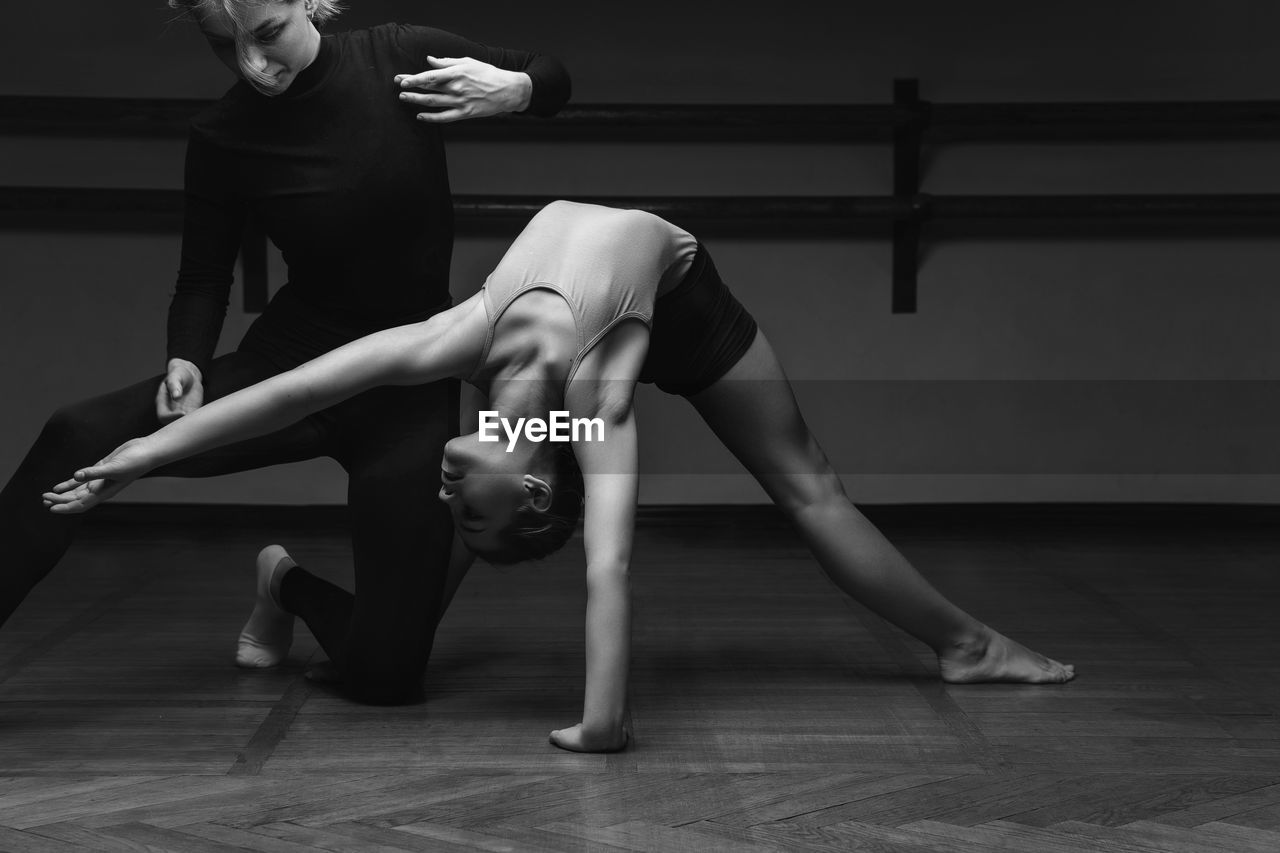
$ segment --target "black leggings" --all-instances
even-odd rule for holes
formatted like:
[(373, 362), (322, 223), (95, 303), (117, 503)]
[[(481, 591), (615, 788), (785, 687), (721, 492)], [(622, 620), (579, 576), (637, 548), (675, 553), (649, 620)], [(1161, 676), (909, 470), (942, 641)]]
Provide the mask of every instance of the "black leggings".
[[(152, 476), (206, 477), (329, 455), (341, 464), (349, 475), (348, 498), (354, 559), (355, 595), (300, 569), (286, 575), (281, 601), (288, 610), (302, 618), (339, 670), (344, 690), (355, 699), (376, 704), (418, 699), (442, 600), (453, 528), (449, 512), (437, 498), (443, 444), (457, 433), (457, 382), (452, 380), (424, 386), (381, 388), (366, 392), (276, 433), (220, 448), (159, 469)], [(100, 459), (124, 441), (156, 431), (155, 396), (163, 377), (157, 376), (121, 390), (56, 410), (0, 496), (0, 540), (5, 550), (0, 577), (0, 624), (66, 553), (81, 517), (53, 514), (43, 507), (41, 495), (76, 469)], [(279, 373), (279, 369), (259, 353), (240, 351), (214, 359), (204, 376), (206, 402)]]

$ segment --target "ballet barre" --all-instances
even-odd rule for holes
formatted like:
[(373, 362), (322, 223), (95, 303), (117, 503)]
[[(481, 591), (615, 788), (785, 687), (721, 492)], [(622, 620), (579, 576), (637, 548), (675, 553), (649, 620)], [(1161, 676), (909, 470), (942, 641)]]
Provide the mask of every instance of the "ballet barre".
[[(684, 196), (666, 197), (610, 195), (573, 196), (575, 200), (610, 206), (641, 209), (674, 221), (737, 233), (759, 223), (767, 233), (836, 235), (864, 226), (858, 233), (873, 233), (891, 222), (922, 216), (941, 223), (992, 220), (1023, 220), (1050, 221), (1079, 218), (1138, 223), (1211, 222), (1233, 219), (1232, 228), (1242, 221), (1280, 218), (1280, 194), (950, 195), (916, 194), (905, 199), (894, 196)], [(0, 192), (0, 221), (7, 227), (81, 227), (153, 230), (177, 227), (182, 223), (182, 190), (152, 189), (53, 187), (1, 187)], [(543, 206), (563, 196), (529, 196), (454, 195), (454, 211), (459, 223), (475, 228), (505, 232), (522, 226)]]
[[(602, 142), (669, 141), (686, 142), (869, 143), (893, 146), (893, 194), (888, 196), (571, 196), (576, 200), (643, 209), (704, 233), (719, 231), (741, 235), (886, 237), (892, 244), (892, 311), (905, 314), (916, 311), (921, 250), (926, 237), (996, 230), (1004, 234), (1049, 233), (1068, 223), (1074, 233), (1088, 229), (1198, 233), (1274, 234), (1280, 222), (1280, 194), (1223, 194), (937, 195), (923, 192), (921, 162), (929, 147), (950, 142), (1262, 139), (1280, 137), (1280, 101), (1057, 103), (931, 103), (920, 98), (917, 80), (896, 80), (891, 104), (810, 105), (590, 104), (565, 107), (554, 119), (511, 115), (449, 125), (449, 139), (487, 141), (556, 140)], [(196, 99), (79, 98), (0, 96), (0, 134), (73, 137), (177, 138), (186, 135), (189, 118), (212, 102)], [(157, 189), (0, 186), (0, 227), (166, 229), (181, 227), (182, 191)], [(458, 226), (472, 232), (515, 230), (554, 196), (454, 196)], [(268, 299), (265, 236), (250, 224), (241, 252), (245, 311), (261, 311)]]
[[(512, 115), (451, 124), (450, 138), (471, 140), (592, 139), (599, 141), (632, 141), (636, 138), (687, 141), (889, 142), (896, 126), (915, 125), (930, 142), (1168, 138), (1274, 138), (1280, 130), (1280, 101), (989, 103), (931, 103), (919, 100), (916, 80), (895, 81), (895, 103), (874, 105), (790, 104), (596, 104), (568, 105), (554, 118)], [(84, 137), (184, 138), (190, 118), (213, 102), (205, 99), (173, 99), (0, 96), (0, 133)]]

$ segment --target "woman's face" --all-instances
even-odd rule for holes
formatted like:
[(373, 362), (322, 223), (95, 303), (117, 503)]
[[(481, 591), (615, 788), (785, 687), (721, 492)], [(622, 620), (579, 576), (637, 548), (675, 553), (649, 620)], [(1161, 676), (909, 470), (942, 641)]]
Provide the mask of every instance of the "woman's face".
[(511, 525), (519, 508), (529, 503), (541, 481), (527, 473), (531, 457), (527, 444), (517, 446), (514, 452), (505, 452), (506, 442), (480, 442), (477, 432), (452, 439), (445, 445), (439, 497), (448, 506), (460, 535), (469, 549), (480, 554), (498, 549), (502, 531)]
[(222, 11), (201, 13), (198, 17), (200, 27), (218, 58), (238, 76), (264, 95), (275, 96), (287, 90), (294, 78), (314, 60), (319, 50), (320, 36), (308, 14), (309, 4), (304, 0), (265, 0), (265, 2), (244, 4), (242, 30)]

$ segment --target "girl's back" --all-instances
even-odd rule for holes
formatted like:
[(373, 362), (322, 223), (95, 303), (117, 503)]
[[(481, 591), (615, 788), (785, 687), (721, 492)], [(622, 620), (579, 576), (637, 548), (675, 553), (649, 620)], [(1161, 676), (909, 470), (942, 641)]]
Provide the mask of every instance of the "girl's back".
[(570, 378), (584, 355), (620, 322), (631, 317), (650, 324), (656, 296), (675, 284), (683, 274), (697, 247), (693, 236), (662, 219), (644, 211), (616, 209), (559, 200), (547, 206), (531, 220), (485, 283), (484, 298), (490, 327), (480, 365), (483, 370), (498, 321), (513, 301), (529, 290), (546, 288), (559, 294), (572, 310), (578, 338)]
[(597, 301), (602, 291), (624, 290), (634, 292), (651, 313), (652, 301), (669, 270), (685, 255), (691, 256), (696, 243), (692, 235), (656, 216), (640, 210), (624, 210), (559, 200), (548, 205), (534, 217), (512, 245), (485, 285), (515, 292), (535, 284), (547, 284), (583, 297), (581, 301)]

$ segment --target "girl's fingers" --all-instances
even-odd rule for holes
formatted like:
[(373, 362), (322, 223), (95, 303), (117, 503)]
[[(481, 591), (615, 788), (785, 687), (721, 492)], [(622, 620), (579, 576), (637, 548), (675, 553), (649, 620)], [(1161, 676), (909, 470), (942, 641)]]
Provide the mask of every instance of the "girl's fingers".
[(74, 478), (81, 483), (94, 483), (98, 485), (93, 489), (97, 491), (102, 485), (102, 481), (120, 479), (121, 475), (127, 473), (130, 463), (99, 462), (93, 466), (76, 471)]
[(84, 504), (84, 495), (75, 493), (64, 495), (46, 495), (45, 505), (51, 512), (61, 514), (72, 512), (82, 512), (87, 508)]
[(51, 492), (60, 495), (81, 486), (81, 482), (75, 479), (71, 479), (59, 483), (52, 487)]
[(86, 482), (73, 481), (66, 481), (55, 486), (51, 491), (44, 493), (43, 497), (48, 500), (64, 503), (98, 495), (107, 486), (103, 479), (92, 479)]
[(93, 494), (93, 490), (88, 489), (82, 484), (77, 484), (75, 488), (61, 492), (46, 492), (43, 497), (57, 503), (66, 503), (79, 500), (90, 494)]

